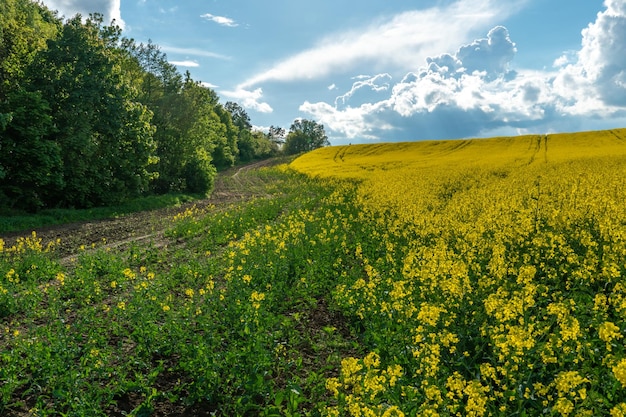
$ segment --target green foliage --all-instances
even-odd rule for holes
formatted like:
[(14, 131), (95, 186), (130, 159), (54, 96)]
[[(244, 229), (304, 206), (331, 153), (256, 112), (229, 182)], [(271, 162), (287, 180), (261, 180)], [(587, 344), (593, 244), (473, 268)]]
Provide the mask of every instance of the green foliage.
[(16, 210), (0, 210), (0, 233), (15, 232), (38, 229), (55, 225), (112, 218), (138, 212), (177, 206), (198, 199), (197, 195), (174, 193), (162, 195), (151, 195), (128, 200), (119, 205), (82, 209), (68, 209), (64, 208), (42, 209), (35, 214), (31, 214)]
[(42, 99), (40, 94), (23, 91), (12, 92), (7, 102), (9, 107), (13, 109), (12, 117), (2, 134), (2, 151), (0, 155), (0, 161), (4, 174), (0, 179), (0, 205), (33, 211), (43, 206), (45, 201), (52, 195), (63, 187), (61, 151), (57, 143), (48, 138), (53, 128), (48, 105), (46, 101)]
[(329, 145), (328, 138), (325, 133), (324, 126), (312, 120), (302, 119), (297, 119), (291, 126), (286, 138), (284, 146), (284, 152), (289, 155), (293, 155), (299, 153), (306, 152)]
[(154, 144), (152, 139), (151, 112), (134, 101), (133, 91), (125, 81), (121, 72), (120, 57), (111, 45), (116, 45), (120, 35), (119, 29), (102, 26), (101, 17), (95, 15), (83, 24), (79, 15), (65, 22), (58, 38), (48, 41), (48, 48), (37, 55), (30, 70), (32, 81), (30, 88), (41, 92), (43, 97), (50, 105), (50, 113), (56, 128), (48, 137), (61, 148), (64, 187), (45, 201), (48, 205), (56, 205), (86, 207), (116, 203), (139, 194), (146, 189), (150, 174), (148, 168), (153, 161)]
[(102, 16), (95, 14), (85, 20), (79, 15), (63, 21), (40, 3), (26, 0), (5, 0), (0, 5), (0, 208), (35, 211), (47, 207), (91, 207), (115, 204), (149, 193), (188, 192), (207, 193), (211, 191), (216, 168), (228, 168), (239, 162), (274, 155), (274, 149), (252, 133), (250, 120), (244, 109), (232, 101), (222, 106), (215, 92), (192, 80), (189, 73), (182, 76), (155, 43), (137, 44), (131, 39), (123, 38), (120, 27), (103, 25)]
[(211, 164), (211, 157), (205, 150), (200, 148), (194, 157), (185, 164), (185, 172), (186, 188), (188, 192), (200, 194), (207, 196), (213, 188), (214, 180), (218, 170)]
[[(193, 415), (196, 408), (219, 415), (307, 415), (314, 411), (324, 394), (324, 373), (339, 365), (341, 355), (330, 355), (331, 345), (340, 353), (355, 349), (339, 332), (317, 330), (309, 325), (312, 310), (325, 311), (325, 302), (317, 302), (334, 285), (327, 262), (344, 249), (317, 237), (328, 226), (314, 224), (330, 206), (322, 199), (329, 191), (300, 177), (290, 177), (275, 169), (246, 174), (266, 182), (263, 197), (225, 211), (217, 209), (191, 209), (174, 219), (170, 235), (185, 246), (171, 249), (134, 246), (127, 250), (88, 249), (79, 253), (70, 267), (63, 266), (32, 237), (28, 252), (6, 247), (0, 250), (0, 305), (2, 309), (0, 351), (0, 414), (33, 413), (67, 415), (161, 414), (166, 410), (189, 408), (180, 414)], [(310, 251), (313, 240), (321, 258)]]

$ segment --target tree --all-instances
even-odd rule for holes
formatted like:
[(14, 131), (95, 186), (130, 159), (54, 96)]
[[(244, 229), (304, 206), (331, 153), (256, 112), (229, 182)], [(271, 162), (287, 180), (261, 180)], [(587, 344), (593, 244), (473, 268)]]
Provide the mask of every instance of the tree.
[(123, 58), (117, 47), (122, 30), (116, 27), (103, 27), (101, 15), (92, 15), (84, 24), (79, 14), (65, 23), (57, 37), (48, 41), (47, 49), (39, 52), (29, 69), (30, 80), (29, 88), (40, 93), (49, 106), (54, 128), (48, 137), (61, 148), (64, 187), (47, 201), (48, 205), (57, 205), (83, 207), (115, 203), (144, 192), (151, 175), (149, 167), (154, 161), (153, 127), (149, 124), (153, 114), (134, 98), (135, 90), (127, 82), (121, 69)]
[(291, 126), (284, 145), (284, 152), (289, 155), (303, 152), (307, 152), (318, 148), (331, 145), (330, 144), (325, 133), (324, 126), (312, 120), (302, 119), (296, 119)]
[(53, 127), (49, 111), (48, 103), (42, 99), (39, 93), (22, 91), (11, 93), (7, 101), (8, 106), (13, 110), (12, 116), (3, 132), (0, 132), (2, 136), (0, 158), (0, 164), (2, 171), (0, 178), (0, 205), (7, 207), (35, 211), (43, 206), (50, 196), (62, 189), (64, 184), (62, 172), (61, 150), (57, 143), (48, 139)]
[(284, 128), (272, 125), (270, 127), (267, 135), (269, 140), (274, 143), (280, 148), (285, 142), (285, 136), (286, 132)]
[(267, 135), (260, 131), (254, 131), (251, 133), (252, 139), (254, 158), (261, 159), (267, 158), (275, 156), (279, 153), (279, 149), (277, 144), (269, 139)]
[(214, 164), (218, 168), (226, 168), (234, 165), (237, 156), (239, 152), (238, 145), (239, 129), (233, 122), (230, 112), (227, 110), (221, 104), (217, 103), (214, 108), (214, 110), (222, 124), (224, 129), (223, 133), (219, 138), (220, 141), (213, 153)]
[(252, 136), (252, 125), (249, 117), (244, 108), (237, 103), (229, 101), (223, 107), (230, 113), (233, 123), (238, 129), (237, 139), (238, 157), (237, 159), (242, 162), (247, 162), (255, 159), (254, 140)]

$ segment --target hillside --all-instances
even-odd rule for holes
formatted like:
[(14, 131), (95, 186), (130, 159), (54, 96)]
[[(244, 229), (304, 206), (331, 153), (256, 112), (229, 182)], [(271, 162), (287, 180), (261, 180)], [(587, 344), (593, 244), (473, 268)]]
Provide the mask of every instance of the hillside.
[(443, 416), (626, 415), (626, 186), (626, 130), (544, 136), (329, 147), (305, 154), (287, 165), (242, 170), (221, 178), (222, 203), (188, 206), (159, 220), (159, 232), (112, 247), (107, 241), (70, 250), (61, 243), (48, 245), (36, 234), (0, 244), (0, 414), (12, 417), (25, 415), (112, 416)]
[(554, 163), (596, 157), (626, 155), (626, 129), (583, 132), (465, 140), (431, 141), (338, 146), (322, 148), (304, 155), (290, 166), (295, 169), (314, 176), (327, 177), (368, 178), (373, 167), (387, 171), (416, 170), (422, 168), (444, 168), (454, 166), (489, 166), (493, 168), (505, 167), (512, 168), (531, 164)]

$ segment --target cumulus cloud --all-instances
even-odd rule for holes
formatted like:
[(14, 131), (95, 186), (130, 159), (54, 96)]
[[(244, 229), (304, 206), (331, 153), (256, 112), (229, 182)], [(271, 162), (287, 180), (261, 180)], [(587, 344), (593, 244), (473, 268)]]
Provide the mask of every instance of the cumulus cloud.
[(233, 19), (226, 17), (213, 15), (209, 13), (207, 13), (200, 16), (200, 17), (218, 24), (222, 26), (231, 27), (236, 27), (239, 25)]
[(361, 76), (357, 77), (358, 81), (354, 82), (351, 90), (340, 96), (335, 99), (335, 106), (339, 107), (349, 102), (354, 102), (357, 95), (365, 94), (364, 99), (361, 99), (362, 102), (371, 101), (372, 97), (372, 93), (379, 93), (388, 91), (390, 87), (390, 82), (392, 78), (387, 72), (370, 77), (365, 77)]
[[(372, 68), (386, 68), (386, 72), (405, 71), (416, 66), (427, 57), (442, 51), (449, 50), (469, 38), (479, 30), (514, 13), (526, 0), (505, 3), (497, 0), (458, 0), (446, 6), (404, 12), (393, 16), (383, 21), (377, 21), (364, 28), (336, 33), (321, 40), (316, 46), (280, 61), (270, 68), (249, 78), (240, 85), (241, 88), (249, 88), (265, 81), (290, 81), (318, 79), (334, 72), (345, 72), (367, 63)], [(494, 45), (490, 48), (496, 48), (500, 45)], [(501, 40), (494, 37), (494, 41)]]
[(582, 48), (579, 53), (579, 62), (570, 69), (573, 76), (584, 78), (583, 83), (592, 83), (602, 101), (610, 105), (626, 106), (626, 0), (605, 0), (606, 10), (598, 14), (596, 21), (588, 26), (582, 33), (583, 37)]
[(81, 14), (84, 18), (88, 17), (90, 13), (101, 13), (104, 17), (104, 22), (108, 24), (115, 20), (115, 23), (122, 28), (126, 25), (121, 17), (120, 6), (121, 0), (43, 0), (43, 3), (50, 9), (59, 11), (59, 13), (67, 18), (73, 17), (77, 14)]
[(437, 139), (480, 135), (506, 128), (515, 129), (520, 133), (533, 129), (546, 132), (557, 123), (575, 126), (580, 116), (591, 118), (623, 117), (626, 113), (626, 0), (605, 0), (606, 9), (599, 13), (596, 20), (583, 30), (580, 50), (567, 52), (554, 60), (552, 70), (535, 71), (520, 69), (514, 71), (510, 69), (517, 50), (506, 28), (496, 25), (485, 37), (461, 46), (453, 53), (445, 53), (425, 58), (425, 66), (407, 74), (397, 83), (379, 90), (387, 95), (383, 98), (367, 103), (354, 100), (356, 90), (384, 85), (362, 77), (349, 92), (337, 97), (335, 104), (304, 102), (299, 109), (311, 115), (329, 128), (336, 138), (379, 138), (402, 140), (425, 138)]
[(457, 77), (463, 74), (470, 74), (474, 72), (484, 72), (487, 78), (493, 79), (507, 72), (509, 64), (514, 57), (517, 51), (515, 45), (510, 39), (508, 30), (502, 26), (497, 26), (490, 30), (486, 38), (476, 40), (470, 44), (462, 46), (454, 55), (446, 54), (431, 58), (427, 58), (427, 62), (429, 66), (428, 70), (433, 72), (446, 73), (452, 77)]
[(269, 113), (273, 112), (273, 108), (267, 103), (261, 101), (263, 94), (261, 87), (254, 90), (237, 89), (232, 91), (220, 91), (221, 94), (231, 99), (238, 101), (243, 107), (263, 113)]

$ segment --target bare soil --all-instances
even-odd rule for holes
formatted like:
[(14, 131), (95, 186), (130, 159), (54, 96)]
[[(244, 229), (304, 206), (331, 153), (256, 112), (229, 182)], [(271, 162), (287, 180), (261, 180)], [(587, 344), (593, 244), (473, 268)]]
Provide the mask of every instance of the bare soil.
[[(115, 248), (145, 241), (149, 241), (157, 245), (163, 240), (163, 233), (168, 227), (172, 217), (193, 206), (201, 209), (211, 205), (217, 207), (224, 207), (230, 204), (245, 201), (258, 195), (259, 184), (255, 183), (255, 177), (245, 176), (246, 172), (276, 163), (274, 160), (266, 160), (230, 169), (219, 173), (216, 179), (214, 190), (209, 198), (186, 203), (178, 206), (134, 213), (113, 218), (45, 227), (34, 230), (44, 246), (51, 242), (55, 242), (55, 253), (62, 259), (70, 257), (80, 251), (81, 247), (88, 248), (94, 246)], [(32, 229), (19, 232), (11, 232), (1, 236), (7, 247), (14, 245), (17, 238), (31, 235)]]

